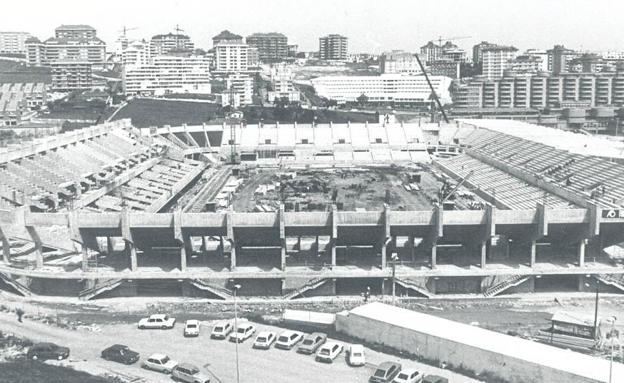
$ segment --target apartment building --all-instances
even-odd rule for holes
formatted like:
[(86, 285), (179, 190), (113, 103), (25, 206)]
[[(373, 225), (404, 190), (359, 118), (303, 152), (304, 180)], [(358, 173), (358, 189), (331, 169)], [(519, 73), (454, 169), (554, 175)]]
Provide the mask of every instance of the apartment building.
[(207, 94), (211, 93), (210, 59), (202, 56), (184, 56), (167, 55), (154, 57), (149, 64), (130, 66), (125, 67), (122, 78), (125, 95), (140, 95), (159, 96), (174, 93), (184, 93)]
[(572, 60), (579, 57), (580, 54), (570, 49), (566, 48), (562, 45), (555, 45), (553, 48), (547, 51), (548, 59), (548, 70), (555, 74), (567, 73), (570, 72), (570, 67), (569, 65)]
[(249, 47), (254, 47), (258, 50), (259, 60), (262, 62), (276, 62), (284, 60), (288, 55), (288, 38), (283, 34), (275, 32), (270, 33), (254, 33), (246, 38), (246, 42)]
[(454, 106), (458, 108), (532, 108), (539, 109), (572, 106), (594, 107), (599, 106), (624, 106), (624, 73), (574, 73), (555, 75), (547, 75), (542, 72), (537, 75), (506, 76), (497, 80), (477, 79), (453, 87), (453, 98)]
[(95, 29), (90, 27), (81, 25), (77, 26), (59, 26), (55, 31), (55, 37), (50, 38), (42, 42), (38, 39), (34, 37), (27, 39), (25, 43), (26, 49), (27, 61), (29, 65), (38, 66), (48, 66), (57, 61), (82, 61), (91, 63), (95, 69), (104, 69), (106, 65), (106, 44), (95, 35)]
[(1, 32), (0, 30), (0, 53), (19, 54), (26, 54), (26, 40), (32, 36), (27, 32), (17, 32), (7, 31)]
[(188, 35), (169, 33), (167, 34), (161, 34), (153, 36), (150, 41), (150, 54), (154, 57), (168, 54), (172, 52), (192, 52), (194, 48), (194, 44)]
[(151, 44), (144, 40), (140, 40), (136, 41), (128, 42), (126, 48), (121, 51), (121, 62), (124, 67), (133, 66), (141, 66), (149, 64), (151, 61)]
[(50, 62), (52, 82), (51, 89), (55, 91), (70, 91), (88, 89), (93, 86), (93, 79), (92, 75), (93, 69), (93, 63), (88, 61), (72, 60), (58, 60), (51, 63)]
[(226, 90), (221, 95), (221, 102), (223, 106), (232, 105), (236, 108), (242, 106), (252, 104), (253, 88), (253, 80), (249, 75), (237, 73), (238, 74), (231, 74), (226, 77)]
[[(431, 96), (431, 91), (424, 76), (413, 76), (397, 74), (383, 74), (379, 76), (329, 76), (319, 77), (311, 80), (317, 94), (328, 99), (335, 100), (340, 103), (355, 102), (363, 94), (368, 97), (369, 102), (388, 102), (418, 104), (428, 103)], [(446, 103), (450, 102), (449, 89), (452, 79), (442, 76), (430, 76), (430, 80), (439, 98)]]
[(512, 60), (516, 57), (517, 48), (510, 46), (504, 46), (497, 45), (482, 48), (482, 72), (485, 77), (489, 79), (497, 79), (502, 78), (505, 70), (511, 68)]
[(246, 72), (250, 66), (249, 51), (248, 45), (243, 42), (243, 37), (226, 30), (213, 37), (213, 48), (215, 52), (215, 72), (218, 74), (222, 74)]
[(399, 50), (394, 50), (392, 51), (383, 53), (380, 57), (380, 72), (383, 74), (389, 74), (396, 73), (413, 75), (423, 73), (414, 54)]
[(490, 43), (486, 41), (482, 41), (482, 42), (473, 46), (472, 55), (472, 59), (473, 63), (478, 64), (482, 63), (483, 57), (483, 49), (486, 48), (496, 46), (497, 44)]
[(437, 44), (436, 45), (433, 41), (429, 41), (428, 43), (420, 48), (420, 53), (422, 61), (423, 59), (427, 63), (438, 60), (442, 59), (443, 50), (441, 46)]
[(293, 84), (293, 74), (292, 70), (289, 66), (282, 64), (271, 65), (270, 74), (271, 89), (268, 93), (266, 101), (273, 102), (277, 99), (285, 98), (290, 102), (299, 102), (301, 98), (300, 92), (296, 90)]
[(325, 60), (346, 61), (348, 58), (348, 38), (344, 36), (337, 34), (329, 34), (329, 35), (319, 38), (319, 57), (321, 60)]

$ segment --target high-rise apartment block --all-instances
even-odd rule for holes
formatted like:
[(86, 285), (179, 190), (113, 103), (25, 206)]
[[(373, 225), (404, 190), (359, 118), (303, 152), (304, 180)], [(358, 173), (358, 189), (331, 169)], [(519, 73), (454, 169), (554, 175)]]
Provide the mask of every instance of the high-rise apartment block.
[(412, 74), (420, 74), (422, 71), (414, 54), (408, 52), (397, 50), (383, 53), (380, 57), (380, 72), (383, 74), (395, 73)]
[(249, 67), (248, 45), (244, 44), (242, 36), (237, 35), (225, 30), (218, 35), (213, 37), (213, 41), (215, 53), (215, 72), (226, 73), (234, 73), (247, 71)]
[(422, 61), (423, 59), (427, 63), (438, 60), (442, 58), (443, 51), (440, 45), (436, 44), (432, 41), (429, 41), (428, 43), (420, 48), (420, 53)]
[(490, 43), (486, 41), (482, 41), (482, 42), (473, 46), (472, 59), (473, 63), (477, 64), (482, 63), (483, 59), (483, 49), (486, 48), (496, 46), (497, 44)]
[(541, 109), (549, 107), (560, 107), (579, 106), (588, 107), (612, 105), (617, 106), (624, 106), (624, 72), (595, 74), (589, 73), (572, 73), (556, 75), (552, 75), (542, 72), (540, 74), (531, 76), (506, 76), (500, 79), (492, 80), (473, 80), (468, 83), (457, 86), (453, 92), (453, 99), (455, 107), (460, 108), (530, 108)]
[(188, 35), (169, 33), (167, 34), (161, 34), (153, 36), (150, 42), (151, 55), (154, 57), (171, 53), (176, 53), (187, 52), (190, 54), (194, 48), (194, 44)]
[(50, 63), (52, 79), (51, 89), (57, 91), (70, 91), (87, 89), (93, 87), (93, 79), (92, 75), (93, 69), (93, 63), (88, 61), (72, 60), (57, 60)]
[(66, 62), (70, 61), (85, 62), (91, 63), (94, 69), (104, 69), (106, 62), (106, 44), (96, 36), (95, 28), (83, 25), (63, 25), (55, 29), (55, 37), (47, 39), (43, 42), (33, 36), (26, 41), (26, 47), (27, 61), (29, 65), (40, 66), (51, 66), (54, 62), (61, 61)]
[(570, 49), (565, 48), (563, 45), (555, 45), (552, 49), (547, 51), (548, 57), (548, 62), (549, 70), (554, 74), (568, 73), (570, 70), (569, 65), (572, 60), (580, 56), (580, 54)]
[(348, 57), (348, 38), (344, 36), (337, 34), (332, 34), (319, 38), (319, 58), (322, 60), (327, 60), (346, 61)]
[(246, 40), (247, 45), (257, 48), (260, 61), (265, 62), (276, 62), (284, 60), (288, 55), (288, 39), (284, 34), (274, 32), (272, 33), (255, 33), (247, 37)]
[(495, 79), (502, 78), (505, 70), (509, 69), (512, 65), (512, 60), (516, 57), (517, 48), (510, 46), (503, 46), (497, 45), (483, 48), (482, 51), (482, 72), (485, 77), (489, 79)]
[(13, 32), (7, 31), (5, 32), (0, 32), (0, 53), (21, 54), (26, 54), (26, 40), (32, 36), (26, 32)]

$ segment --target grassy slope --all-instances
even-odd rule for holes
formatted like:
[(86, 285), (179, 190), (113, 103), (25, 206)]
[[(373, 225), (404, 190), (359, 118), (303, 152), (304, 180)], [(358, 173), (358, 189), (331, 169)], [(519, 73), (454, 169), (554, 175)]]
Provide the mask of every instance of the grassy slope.
[(106, 379), (90, 375), (84, 372), (76, 371), (72, 369), (44, 364), (44, 363), (28, 361), (17, 361), (13, 362), (0, 363), (0, 383), (108, 383)]

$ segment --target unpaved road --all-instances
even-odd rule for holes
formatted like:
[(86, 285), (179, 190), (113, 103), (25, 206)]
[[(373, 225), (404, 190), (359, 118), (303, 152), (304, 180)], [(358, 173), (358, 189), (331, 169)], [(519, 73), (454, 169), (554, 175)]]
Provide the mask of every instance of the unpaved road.
[[(0, 329), (38, 341), (51, 341), (71, 348), (70, 360), (60, 362), (97, 375), (112, 371), (131, 376), (143, 377), (145, 382), (172, 382), (169, 377), (158, 373), (140, 369), (139, 363), (129, 366), (103, 360), (99, 357), (101, 350), (115, 343), (122, 343), (139, 352), (142, 360), (152, 353), (163, 352), (180, 362), (191, 362), (212, 374), (216, 382), (236, 382), (235, 345), (226, 341), (210, 340), (210, 322), (203, 322), (202, 333), (198, 338), (183, 338), (182, 333), (183, 324), (177, 324), (174, 330), (137, 330), (135, 323), (101, 325), (101, 332), (92, 332), (84, 330), (66, 330), (26, 319), (23, 323), (18, 323), (14, 314), (0, 313)], [(405, 367), (413, 367), (428, 373), (433, 373), (448, 377), (453, 383), (476, 382), (472, 379), (447, 371), (366, 349), (367, 360), (370, 364), (362, 368), (351, 368), (345, 362), (343, 352), (333, 364), (324, 364), (315, 362), (313, 357), (297, 354), (294, 350), (286, 351), (275, 349), (264, 351), (251, 349), (251, 339), (239, 346), (240, 370), (241, 382), (278, 383), (303, 382), (367, 382), (374, 366), (386, 360), (397, 360)], [(279, 332), (283, 329), (259, 324), (258, 331), (270, 329)]]

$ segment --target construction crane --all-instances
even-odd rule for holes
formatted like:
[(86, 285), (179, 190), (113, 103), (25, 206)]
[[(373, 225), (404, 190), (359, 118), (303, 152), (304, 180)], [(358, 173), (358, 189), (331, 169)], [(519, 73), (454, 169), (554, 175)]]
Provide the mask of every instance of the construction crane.
[(236, 141), (236, 124), (241, 122), (236, 116), (236, 105), (235, 98), (236, 96), (233, 84), (230, 84), (228, 91), (228, 101), (230, 108), (229, 114), (226, 119), (230, 126), (230, 164), (237, 164)]
[(129, 28), (125, 26), (123, 26), (123, 29), (118, 31), (118, 32), (123, 34), (121, 35), (124, 37), (126, 37), (127, 33), (127, 31), (130, 31), (140, 29), (137, 27), (133, 27)]
[(473, 37), (471, 36), (464, 36), (446, 37), (438, 36), (438, 40), (439, 46), (442, 46), (442, 42), (443, 40), (451, 42), (454, 41), (468, 39)]
[(426, 70), (420, 59), (418, 54), (416, 53), (414, 54), (421, 70), (424, 75), (428, 85), (432, 93), (432, 95), (440, 110), (446, 123), (449, 123), (449, 120), (446, 114), (435, 90), (430, 80)]
[(176, 32), (175, 36), (176, 42), (176, 47), (177, 49), (181, 49), (179, 39), (181, 34), (179, 33), (184, 32), (184, 30), (180, 28), (179, 24), (176, 24), (174, 31)]

